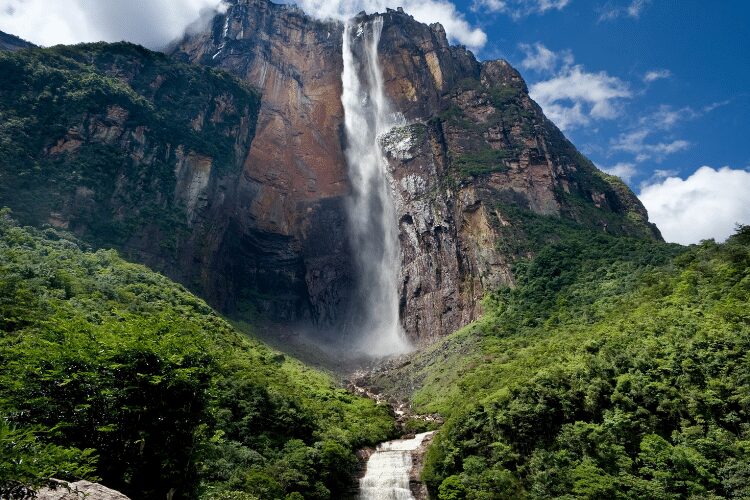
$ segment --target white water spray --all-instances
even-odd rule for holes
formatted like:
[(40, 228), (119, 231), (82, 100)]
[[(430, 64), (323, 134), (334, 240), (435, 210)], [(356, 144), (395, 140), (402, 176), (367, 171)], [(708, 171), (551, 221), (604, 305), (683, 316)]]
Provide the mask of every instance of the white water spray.
[(356, 300), (356, 317), (351, 326), (361, 332), (359, 349), (369, 356), (386, 356), (406, 352), (410, 347), (399, 321), (398, 281), (400, 262), (397, 222), (392, 200), (390, 180), (378, 137), (404, 121), (391, 111), (384, 93), (383, 80), (378, 59), (378, 46), (383, 25), (383, 17), (375, 17), (372, 21), (356, 24), (346, 23), (343, 36), (342, 102), (345, 114), (345, 127), (348, 144), (345, 152), (353, 191), (349, 204), (349, 230), (359, 278)]
[(409, 500), (414, 498), (410, 489), (410, 476), (413, 465), (413, 452), (419, 448), (426, 437), (432, 435), (433, 431), (420, 434), (417, 434), (414, 438), (387, 442), (380, 445), (370, 457), (367, 463), (365, 476), (360, 480), (360, 500)]

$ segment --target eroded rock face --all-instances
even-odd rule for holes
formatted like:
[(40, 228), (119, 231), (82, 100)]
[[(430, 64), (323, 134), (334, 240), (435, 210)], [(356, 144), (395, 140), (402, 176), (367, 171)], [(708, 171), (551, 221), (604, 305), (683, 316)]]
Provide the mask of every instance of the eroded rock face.
[[(501, 207), (514, 206), (539, 214), (570, 218), (593, 227), (647, 237), (659, 237), (648, 225), (645, 211), (630, 190), (598, 172), (562, 135), (530, 98), (522, 77), (504, 61), (479, 62), (464, 47), (451, 47), (440, 24), (426, 26), (400, 11), (386, 11), (379, 49), (385, 89), (392, 104), (412, 125), (395, 130), (380, 139), (387, 157), (399, 227), (402, 256), (400, 314), (407, 334), (418, 343), (427, 343), (464, 325), (481, 314), (480, 300), (486, 291), (512, 283), (511, 257), (497, 248), (502, 228), (513, 223)], [(284, 251), (299, 255), (313, 322), (334, 322), (346, 307), (347, 289), (352, 280), (343, 201), (349, 192), (342, 134), (341, 79), (341, 23), (315, 21), (294, 7), (276, 5), (266, 0), (233, 0), (227, 13), (216, 18), (210, 31), (184, 39), (172, 52), (188, 61), (222, 67), (258, 87), (263, 95), (257, 133), (245, 162), (242, 183), (252, 194), (252, 203), (240, 206), (241, 219), (289, 241)], [(365, 26), (372, 16), (364, 15), (352, 20)]]
[(239, 181), (238, 191), (240, 198), (236, 211), (238, 231), (245, 234), (261, 231), (279, 244), (273, 248), (261, 249), (267, 253), (278, 252), (283, 262), (295, 262), (298, 267), (287, 276), (296, 286), (287, 288), (287, 296), (296, 295), (297, 307), (284, 312), (284, 302), (272, 311), (266, 310), (274, 320), (302, 320), (325, 326), (335, 323), (347, 306), (348, 292), (352, 287), (351, 265), (347, 240), (344, 198), (349, 192), (347, 169), (343, 154), (342, 133), (343, 111), (341, 103), (342, 41), (343, 26), (339, 23), (325, 23), (313, 20), (296, 8), (260, 0), (234, 0), (225, 15), (217, 16), (210, 30), (185, 39), (172, 50), (177, 58), (227, 70), (258, 88), (263, 96), (254, 141), (244, 160), (243, 174)]
[[(0, 193), (7, 198), (23, 191), (36, 200), (32, 207), (20, 196), (14, 210), (31, 207), (25, 221), (68, 229), (99, 246), (115, 246), (129, 258), (149, 265), (183, 283), (228, 315), (303, 323), (334, 331), (348, 310), (355, 277), (347, 231), (346, 201), (351, 189), (344, 154), (342, 91), (342, 23), (315, 21), (297, 8), (261, 0), (232, 0), (206, 31), (187, 36), (170, 51), (172, 55), (195, 66), (170, 67), (176, 62), (129, 45), (48, 49), (87, 65), (93, 60), (99, 72), (130, 87), (137, 97), (115, 85), (110, 98), (75, 113), (51, 136), (38, 139), (43, 149), (29, 154), (55, 172), (29, 191), (27, 180), (34, 173), (27, 164), (11, 165)], [(401, 11), (386, 11), (378, 50), (386, 96), (409, 124), (380, 138), (387, 159), (401, 247), (400, 317), (407, 334), (418, 343), (428, 343), (461, 327), (481, 314), (480, 298), (489, 290), (514, 282), (509, 266), (516, 257), (501, 245), (510, 228), (521, 233), (513, 209), (568, 219), (598, 230), (658, 238), (641, 204), (624, 184), (601, 173), (571, 145), (529, 97), (522, 76), (504, 61), (478, 62), (466, 48), (450, 46), (441, 25), (423, 25)], [(207, 65), (226, 70), (260, 91), (260, 99), (234, 80), (199, 67)], [(214, 82), (192, 99), (196, 82)], [(373, 16), (363, 15), (352, 21), (366, 24)]]

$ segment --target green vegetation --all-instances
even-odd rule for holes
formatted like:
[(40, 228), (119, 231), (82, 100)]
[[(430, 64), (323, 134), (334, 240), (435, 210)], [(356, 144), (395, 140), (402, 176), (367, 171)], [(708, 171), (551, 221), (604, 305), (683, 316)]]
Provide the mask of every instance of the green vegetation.
[(185, 207), (174, 200), (178, 154), (192, 152), (211, 158), (215, 175), (241, 170), (242, 146), (252, 139), (259, 101), (257, 93), (227, 74), (210, 69), (179, 63), (165, 56), (128, 43), (107, 44), (99, 43), (0, 53), (0, 189), (2, 204), (11, 207), (19, 221), (36, 225), (47, 223), (51, 212), (68, 215), (72, 229), (85, 236), (88, 242), (105, 247), (124, 245), (132, 235), (149, 227), (166, 235), (188, 233)]
[(574, 499), (620, 498), (624, 499), (747, 498), (750, 492), (750, 227), (742, 227), (725, 245), (708, 241), (690, 248), (604, 234), (561, 225), (555, 232), (543, 226), (528, 231), (529, 245), (542, 245), (535, 258), (518, 263), (516, 288), (499, 290), (485, 299), (485, 317), (417, 356), (401, 370), (383, 376), (378, 382), (386, 388), (420, 387), (411, 397), (419, 411), (441, 413), (448, 418), (428, 453), (424, 479), (439, 499), (569, 498)]
[(387, 409), (338, 388), (331, 378), (237, 333), (203, 302), (159, 274), (121, 260), (114, 251), (87, 251), (67, 235), (50, 229), (41, 231), (16, 226), (5, 212), (0, 217), (0, 470), (0, 488), (18, 488), (20, 484), (38, 486), (50, 477), (97, 479), (136, 498), (163, 498), (174, 488), (177, 498), (340, 498), (348, 483), (355, 460), (354, 450), (392, 437), (395, 425)]
[(457, 155), (453, 160), (454, 165), (458, 168), (463, 177), (472, 176), (484, 175), (496, 172), (502, 172), (507, 170), (504, 160), (512, 157), (514, 152), (506, 150), (498, 150), (488, 147), (484, 148), (460, 155)]

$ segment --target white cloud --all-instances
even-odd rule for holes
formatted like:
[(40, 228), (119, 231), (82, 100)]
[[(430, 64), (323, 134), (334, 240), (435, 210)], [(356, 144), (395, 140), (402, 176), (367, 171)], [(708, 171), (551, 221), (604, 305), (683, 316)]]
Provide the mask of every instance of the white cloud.
[(652, 70), (645, 73), (643, 77), (643, 82), (650, 83), (657, 80), (670, 78), (672, 75), (671, 71), (667, 69), (659, 69), (655, 70)]
[(216, 8), (221, 0), (140, 0), (118, 1), (86, 0), (0, 0), (0, 30), (14, 34), (35, 43), (46, 46), (58, 44), (98, 41), (118, 41), (125, 40), (141, 44), (151, 48), (160, 48), (181, 35), (189, 24), (199, 19), (203, 10)]
[(515, 19), (519, 19), (532, 14), (543, 14), (551, 10), (563, 10), (570, 2), (570, 0), (474, 0), (471, 10), (478, 11), (483, 11), (495, 13), (501, 13), (509, 15)]
[(723, 100), (725, 101), (720, 101), (712, 103), (703, 107), (703, 111), (704, 113), (708, 113), (714, 111), (714, 110), (727, 105), (732, 101), (730, 100)]
[(640, 15), (643, 9), (648, 2), (648, 0), (632, 0), (630, 4), (627, 6), (626, 10), (628, 17), (638, 18)]
[(650, 114), (643, 117), (639, 120), (640, 125), (649, 129), (654, 129), (669, 130), (682, 121), (695, 119), (701, 115), (690, 107), (685, 107), (676, 109), (669, 105), (661, 105), (657, 110)]
[(651, 0), (631, 0), (628, 4), (620, 5), (611, 1), (599, 9), (600, 10), (599, 21), (606, 21), (616, 19), (622, 17), (629, 17), (635, 19), (639, 18), (643, 10), (650, 1)]
[(634, 154), (636, 162), (642, 162), (651, 159), (660, 161), (666, 156), (690, 148), (690, 142), (680, 139), (662, 142), (647, 142), (646, 140), (651, 133), (651, 129), (643, 128), (633, 131), (621, 134), (611, 142), (611, 150), (616, 151)]
[(443, 0), (287, 0), (283, 3), (295, 3), (310, 15), (322, 19), (332, 19), (347, 20), (363, 10), (369, 13), (383, 12), (388, 8), (402, 7), (418, 21), (429, 24), (437, 22), (443, 25), (450, 40), (464, 45), (475, 50), (479, 50), (486, 44), (487, 36), (481, 29), (473, 27), (468, 23), (462, 14), (451, 1)]
[[(199, 19), (206, 9), (216, 9), (222, 4), (220, 0), (0, 0), (0, 30), (15, 34), (35, 43), (47, 46), (62, 43), (68, 44), (81, 42), (126, 40), (153, 48), (160, 48), (182, 35), (188, 25)], [(291, 0), (286, 3), (296, 3), (310, 15), (320, 18), (347, 19), (362, 10), (369, 12), (384, 12), (386, 8), (402, 7), (419, 21), (427, 23), (441, 22), (451, 40), (476, 50), (486, 45), (487, 37), (483, 30), (471, 26), (450, 0)]]
[(750, 192), (750, 172), (726, 167), (717, 170), (708, 166), (703, 166), (686, 179), (670, 177), (642, 187), (639, 197), (648, 211), (650, 220), (658, 226), (666, 241), (684, 244), (698, 243), (700, 240), (712, 238), (722, 241), (732, 234), (736, 223), (750, 224), (750, 204), (747, 197)]
[(627, 83), (602, 71), (597, 73), (586, 72), (581, 65), (565, 66), (561, 73), (551, 79), (533, 84), (530, 88), (530, 95), (543, 109), (546, 115), (559, 127), (564, 131), (588, 124), (591, 120), (612, 119), (619, 115), (622, 100), (630, 98), (632, 94)]
[(600, 169), (611, 175), (619, 177), (626, 182), (630, 182), (633, 177), (638, 173), (635, 164), (626, 162), (621, 162), (609, 167), (603, 167)]
[(541, 43), (538, 42), (532, 45), (524, 43), (519, 44), (519, 48), (524, 52), (525, 57), (520, 64), (524, 69), (540, 72), (553, 72), (557, 67), (560, 62), (566, 67), (573, 64), (573, 54), (569, 51), (564, 51), (557, 53), (549, 49)]

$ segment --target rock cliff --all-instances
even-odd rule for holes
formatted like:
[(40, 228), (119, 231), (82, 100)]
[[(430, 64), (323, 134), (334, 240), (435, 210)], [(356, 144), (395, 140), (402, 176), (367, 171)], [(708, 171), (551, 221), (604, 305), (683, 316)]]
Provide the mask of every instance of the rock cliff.
[[(402, 253), (401, 318), (408, 335), (419, 342), (429, 342), (473, 320), (481, 311), (479, 300), (487, 290), (513, 281), (510, 265), (516, 256), (497, 249), (502, 227), (515, 224), (510, 207), (571, 220), (612, 232), (659, 238), (637, 198), (619, 181), (600, 172), (572, 146), (533, 102), (519, 73), (504, 61), (479, 62), (466, 48), (451, 46), (441, 25), (423, 25), (401, 10), (385, 12), (379, 50), (386, 92), (393, 105), (411, 124), (383, 137), (398, 215)], [(257, 186), (259, 196), (248, 210), (270, 230), (291, 238), (301, 252), (313, 320), (333, 320), (344, 307), (351, 266), (347, 251), (343, 202), (349, 189), (343, 152), (341, 93), (341, 23), (315, 21), (296, 8), (260, 0), (232, 0), (226, 14), (218, 15), (209, 31), (183, 39), (171, 52), (183, 60), (220, 67), (257, 86), (263, 96), (256, 137), (244, 165), (246, 178)], [(315, 253), (309, 255), (311, 234), (316, 239), (327, 232), (338, 236), (314, 246)], [(366, 29), (374, 15), (362, 14), (352, 21)]]
[[(186, 36), (169, 51), (173, 59), (129, 44), (100, 44), (0, 53), (0, 79), (3, 121), (0, 127), (0, 200), (24, 222), (65, 227), (95, 246), (113, 247), (185, 284), (226, 314), (246, 319), (264, 319), (285, 325), (299, 323), (333, 333), (351, 310), (351, 293), (357, 279), (348, 236), (347, 201), (351, 191), (345, 155), (341, 77), (343, 23), (314, 20), (295, 7), (260, 0), (231, 0), (205, 31)], [(480, 62), (463, 47), (451, 46), (441, 25), (423, 25), (401, 11), (385, 11), (378, 51), (386, 95), (406, 123), (381, 137), (395, 208), (402, 258), (399, 283), (401, 321), (410, 339), (425, 344), (464, 325), (481, 314), (480, 297), (497, 286), (514, 283), (510, 265), (535, 249), (520, 243), (531, 229), (522, 214), (534, 214), (618, 234), (660, 238), (635, 195), (617, 179), (601, 173), (573, 147), (531, 99), (521, 75), (505, 61)], [(351, 21), (366, 31), (375, 15), (362, 14)], [(51, 76), (41, 80), (35, 77), (41, 70)]]

